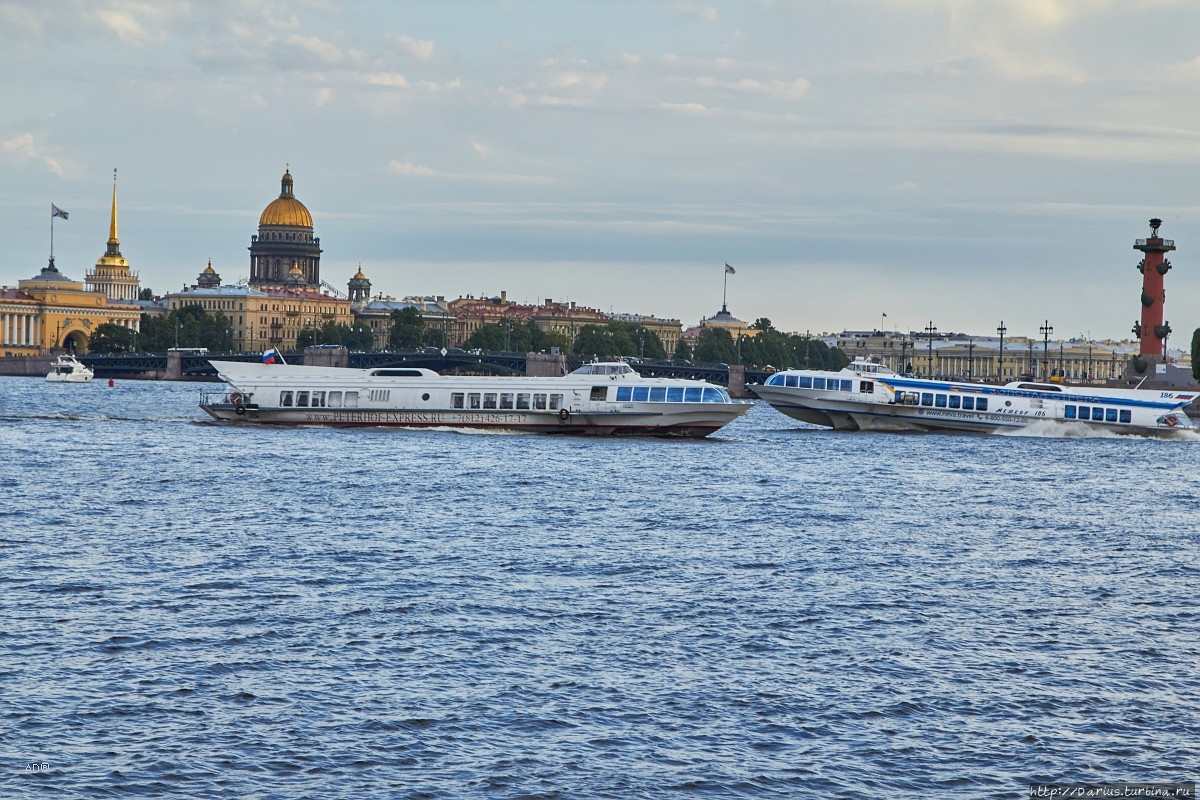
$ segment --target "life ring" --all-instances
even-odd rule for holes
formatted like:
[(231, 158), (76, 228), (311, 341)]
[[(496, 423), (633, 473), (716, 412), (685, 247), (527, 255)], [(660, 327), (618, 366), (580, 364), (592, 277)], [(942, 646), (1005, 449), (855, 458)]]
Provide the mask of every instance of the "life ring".
[(1172, 414), (1165, 417), (1165, 421), (1168, 427), (1175, 427), (1178, 425), (1179, 421), (1176, 415)]
[(240, 406), (244, 404), (245, 399), (243, 394), (237, 391), (229, 392), (228, 398), (230, 403), (236, 406)]
[(570, 418), (570, 412), (565, 406), (559, 410), (558, 418), (559, 416), (560, 421), (565, 423)]

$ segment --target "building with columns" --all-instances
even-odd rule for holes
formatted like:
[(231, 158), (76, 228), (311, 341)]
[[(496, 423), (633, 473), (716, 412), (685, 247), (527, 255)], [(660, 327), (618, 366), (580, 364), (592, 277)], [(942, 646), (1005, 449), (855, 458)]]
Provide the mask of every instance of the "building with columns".
[(320, 267), (320, 238), (314, 236), (313, 219), (307, 208), (294, 194), (294, 182), (289, 169), (284, 170), (279, 197), (267, 205), (260, 216), (258, 231), (251, 239), (249, 285), (253, 287), (280, 286), (290, 283), (296, 288), (313, 291), (321, 288)]

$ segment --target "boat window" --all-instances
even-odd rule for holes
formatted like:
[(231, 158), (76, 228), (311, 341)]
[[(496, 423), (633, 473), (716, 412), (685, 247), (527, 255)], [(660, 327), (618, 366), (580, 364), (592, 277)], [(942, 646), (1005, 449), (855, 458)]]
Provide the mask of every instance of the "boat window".
[(499, 407), (502, 409), (514, 409), (514, 397), (513, 393), (501, 393), (499, 399)]
[(948, 398), (948, 407), (952, 409), (956, 409), (960, 408), (961, 400), (960, 396), (956, 395), (950, 395)]
[(336, 408), (341, 407), (342, 403), (342, 391), (330, 391), (328, 394), (328, 403), (329, 407)]
[(1117, 422), (1117, 409), (1113, 408), (1109, 408), (1105, 410), (1105, 422)]
[(325, 407), (325, 392), (321, 391), (313, 391), (311, 395), (311, 407)]
[(826, 378), (818, 378), (814, 377), (812, 380), (813, 384), (812, 387), (813, 389), (824, 390), (826, 387)]
[(726, 403), (730, 402), (724, 390), (713, 387), (705, 387), (703, 394), (703, 402), (710, 403)]
[(463, 409), (465, 406), (465, 393), (459, 392), (451, 393), (451, 408), (456, 409)]
[(1131, 411), (1127, 409), (1123, 409), (1119, 411), (1119, 422), (1124, 423), (1131, 423)]
[(547, 395), (542, 393), (535, 393), (533, 396), (533, 406), (535, 410), (546, 410), (547, 406)]
[(486, 409), (497, 409), (497, 393), (485, 393), (483, 396), (483, 403), (482, 407)]
[(633, 400), (639, 402), (645, 402), (649, 400), (650, 396), (650, 387), (643, 387), (634, 387), (633, 394)]
[(1068, 404), (1064, 408), (1064, 417), (1067, 419), (1076, 419), (1076, 406)]
[(846, 392), (851, 392), (853, 389), (853, 381), (846, 379), (848, 380), (841, 380), (841, 391)]
[(980, 397), (976, 399), (976, 404), (975, 408), (979, 411), (988, 411), (988, 399), (984, 397)]
[(296, 394), (296, 405), (299, 407), (307, 407), (309, 404), (309, 391), (298, 391)]
[(563, 402), (563, 394), (551, 394), (549, 400), (549, 406), (550, 410), (556, 410), (564, 407)]
[(937, 394), (935, 397), (935, 406), (938, 407), (943, 408), (947, 407), (947, 395), (941, 394)]
[(1082, 420), (1086, 420), (1090, 419), (1090, 407), (1080, 405), (1078, 411), (1078, 418)]
[(921, 394), (921, 405), (926, 406), (933, 406), (933, 394), (927, 392)]
[(860, 381), (860, 393), (869, 394), (873, 393), (873, 381)]
[(781, 386), (785, 385), (785, 375), (776, 373), (778, 374), (773, 375), (767, 380), (765, 385), (770, 386)]
[(809, 376), (800, 376), (799, 381), (799, 388), (805, 388), (809, 389), (813, 388), (813, 379)]
[(293, 404), (293, 391), (281, 391), (280, 396), (280, 407), (291, 407)]
[(1092, 421), (1103, 421), (1104, 417), (1104, 409), (1100, 407), (1092, 407)]
[(349, 408), (354, 408), (358, 407), (358, 398), (359, 396), (357, 391), (346, 391), (344, 394), (344, 407)]
[(962, 397), (962, 405), (963, 409), (968, 410), (973, 410), (975, 407), (975, 398), (971, 397)]
[(651, 387), (650, 391), (649, 400), (651, 402), (665, 402), (666, 398), (666, 387)]
[(590, 401), (603, 401), (607, 399), (607, 386), (593, 386), (590, 393)]
[(518, 393), (516, 397), (516, 409), (531, 409), (531, 395), (527, 393)]
[(468, 409), (481, 409), (481, 393), (468, 393)]
[(370, 374), (375, 377), (422, 377), (422, 372), (418, 369), (377, 369)]
[(792, 388), (796, 388), (798, 385), (798, 376), (792, 375), (787, 375), (786, 378), (786, 387)]
[(683, 402), (684, 396), (684, 387), (668, 387), (667, 392), (667, 402)]
[[(627, 402), (632, 400), (633, 387), (626, 386), (622, 386), (617, 388), (616, 402)], [(638, 387), (645, 390), (647, 387)]]
[(694, 403), (702, 402), (703, 392), (703, 387), (687, 387), (685, 393), (685, 402)]

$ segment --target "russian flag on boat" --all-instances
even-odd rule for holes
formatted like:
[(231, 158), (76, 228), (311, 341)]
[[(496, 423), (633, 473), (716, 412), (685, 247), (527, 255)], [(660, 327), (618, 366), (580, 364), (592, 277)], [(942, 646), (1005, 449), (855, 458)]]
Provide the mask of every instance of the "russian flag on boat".
[(282, 362), (282, 356), (273, 348), (264, 352), (262, 356), (262, 362), (266, 364), (273, 364), (277, 362)]

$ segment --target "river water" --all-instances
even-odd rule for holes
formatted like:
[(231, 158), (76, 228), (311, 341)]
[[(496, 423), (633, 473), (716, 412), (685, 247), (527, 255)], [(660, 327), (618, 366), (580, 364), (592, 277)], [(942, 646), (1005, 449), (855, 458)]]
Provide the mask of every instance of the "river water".
[(1138, 439), (832, 433), (804, 426), (762, 405), (709, 440), (603, 439), (451, 431), (276, 429), (213, 424), (196, 408), (201, 384), (132, 381), (69, 386), (0, 377), (0, 587), (4, 613), (0, 634), (0, 797), (300, 798), (1027, 797), (1031, 781), (1195, 781), (1200, 737), (1200, 610), (1197, 603), (1200, 442)]

